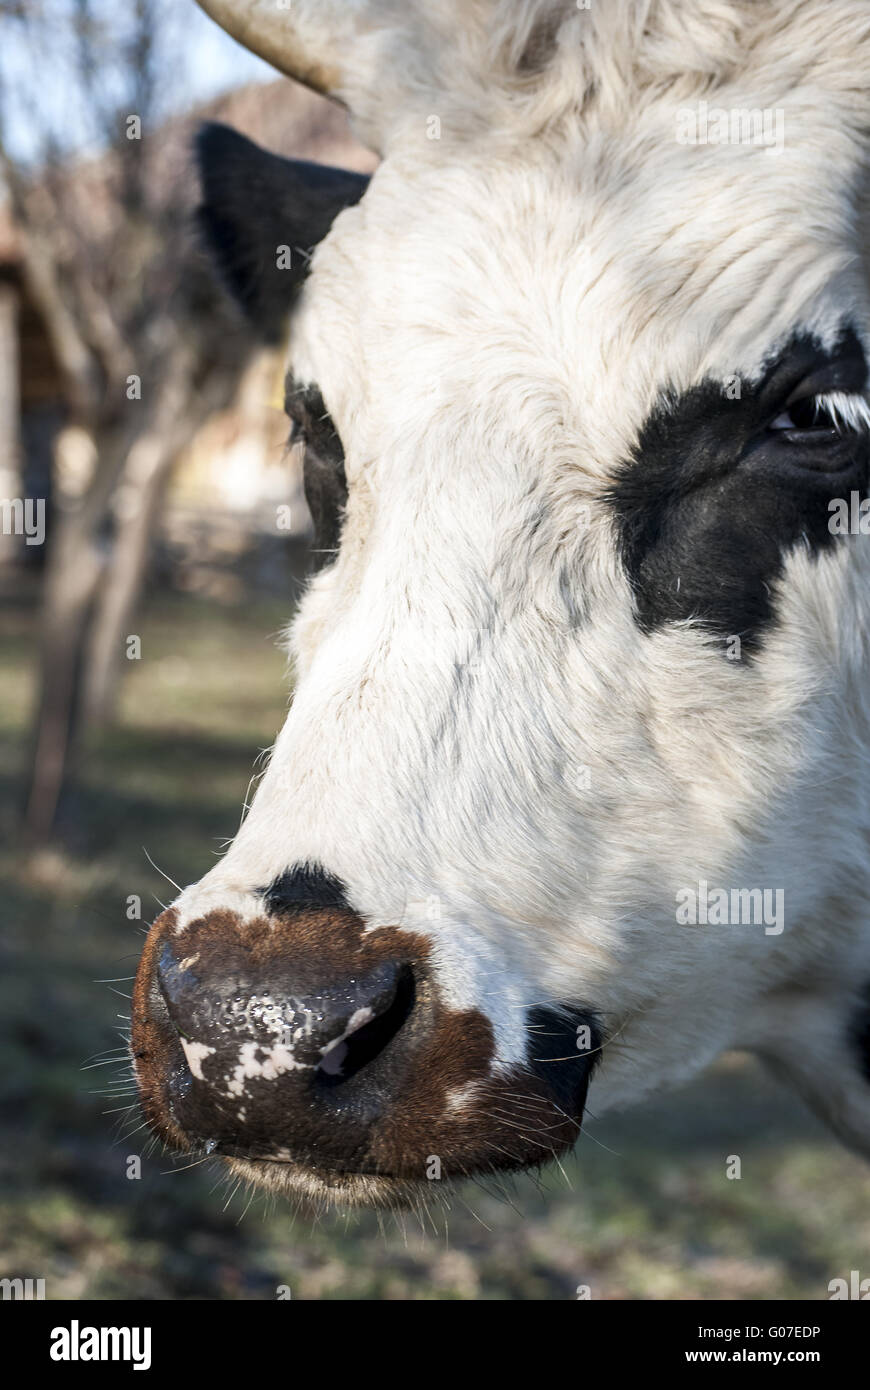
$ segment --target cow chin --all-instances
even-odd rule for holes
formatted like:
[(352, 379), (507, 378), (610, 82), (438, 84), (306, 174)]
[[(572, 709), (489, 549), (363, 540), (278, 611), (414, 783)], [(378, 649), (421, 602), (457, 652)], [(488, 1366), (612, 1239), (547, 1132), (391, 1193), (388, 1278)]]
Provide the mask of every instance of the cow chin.
[(415, 1206), (431, 1197), (438, 1184), (417, 1180), (401, 1179), (374, 1173), (324, 1172), (300, 1164), (228, 1158), (227, 1165), (232, 1176), (274, 1195), (303, 1202), (319, 1208), (334, 1208), (345, 1209), (370, 1207), (394, 1209)]
[[(437, 1152), (425, 1154), (426, 1146), (394, 1157), (395, 1166), (380, 1168), (375, 1158), (360, 1158), (359, 1167), (343, 1168), (310, 1152), (296, 1158), (289, 1149), (278, 1149), (271, 1155), (244, 1154), (242, 1146), (222, 1146), (214, 1153), (234, 1177), (272, 1194), (307, 1201), (322, 1207), (398, 1207), (416, 1205), (440, 1194), (460, 1180), (540, 1167), (571, 1148), (579, 1135), (581, 1115), (569, 1116), (555, 1101), (530, 1088), (530, 1077), (513, 1072), (508, 1085), (486, 1086), (475, 1114), (457, 1126), (456, 1138), (443, 1159)], [(152, 1126), (178, 1151), (201, 1153), (202, 1148), (170, 1126), (155, 1122), (152, 1110)], [(447, 1149), (444, 1121), (431, 1123), (432, 1132), (442, 1136), (429, 1147)], [(530, 1104), (537, 1108), (533, 1118), (529, 1115)], [(373, 1155), (379, 1146), (376, 1140), (372, 1146)]]
[(524, 1067), (476, 1081), (449, 1095), (439, 1113), (425, 1108), (415, 1115), (413, 1094), (403, 1097), (392, 1114), (383, 1116), (341, 1162), (327, 1137), (322, 1153), (309, 1144), (297, 1144), (292, 1121), (273, 1144), (248, 1145), (241, 1135), (216, 1143), (181, 1129), (175, 1115), (171, 1080), (165, 1089), (142, 1088), (143, 1109), (150, 1128), (172, 1151), (191, 1157), (212, 1156), (225, 1164), (230, 1174), (264, 1191), (324, 1207), (399, 1207), (418, 1204), (441, 1194), (461, 1180), (537, 1168), (571, 1149), (579, 1136), (589, 1070), (571, 1094), (552, 1094), (532, 1071)]

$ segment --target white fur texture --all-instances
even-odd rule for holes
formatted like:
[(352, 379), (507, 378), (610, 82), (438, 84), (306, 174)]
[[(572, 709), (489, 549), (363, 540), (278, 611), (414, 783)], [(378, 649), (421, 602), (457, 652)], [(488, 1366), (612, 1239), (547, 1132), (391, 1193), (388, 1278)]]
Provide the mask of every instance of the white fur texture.
[[(589, 9), (538, 0), (433, 0), (374, 11), (344, 89), (364, 133), (386, 153), (361, 205), (342, 213), (316, 255), (291, 336), (294, 375), (318, 383), (344, 443), (351, 499), (339, 555), (312, 583), (291, 633), (298, 688), (241, 832), (222, 861), (179, 900), (184, 921), (214, 906), (257, 912), (254, 891), (294, 863), (314, 860), (339, 877), (372, 927), (403, 922), (431, 936), (440, 989), (455, 1008), (480, 1007), (494, 1022), (500, 1064), (526, 1055), (525, 1008), (544, 1001), (579, 1000), (603, 1014), (609, 1040), (589, 1097), (596, 1114), (691, 1076), (727, 1047), (754, 1048), (785, 1070), (846, 1139), (870, 1151), (870, 1092), (847, 1045), (846, 1024), (859, 987), (870, 978), (870, 778), (868, 768), (869, 540), (851, 536), (817, 560), (794, 551), (775, 599), (779, 618), (755, 664), (723, 660), (722, 645), (686, 622), (646, 637), (638, 629), (603, 495), (660, 391), (756, 371), (797, 330), (831, 341), (847, 318), (870, 350), (870, 304), (860, 231), (870, 124), (870, 4), (838, 0), (594, 0)], [(701, 879), (728, 886), (785, 888), (785, 929), (677, 926), (674, 894)], [(677, 110), (702, 99), (722, 107), (784, 109), (785, 147), (775, 159), (753, 145), (681, 145), (675, 138)]]

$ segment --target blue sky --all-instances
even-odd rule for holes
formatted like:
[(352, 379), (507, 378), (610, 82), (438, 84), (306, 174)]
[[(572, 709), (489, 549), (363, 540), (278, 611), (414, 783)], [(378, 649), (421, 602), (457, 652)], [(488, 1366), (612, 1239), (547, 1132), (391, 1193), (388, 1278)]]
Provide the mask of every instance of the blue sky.
[[(4, 136), (13, 154), (28, 161), (38, 157), (43, 130), (48, 129), (59, 146), (73, 151), (95, 147), (100, 137), (87, 120), (87, 108), (73, 74), (70, 17), (77, 0), (32, 0), (34, 13), (42, 9), (47, 17), (26, 28), (13, 20), (0, 20), (0, 111)], [(275, 71), (235, 44), (190, 0), (163, 0), (165, 19), (158, 31), (161, 37), (154, 64), (160, 80), (158, 95), (160, 118), (181, 111), (225, 90), (247, 82), (275, 78)], [(92, 0), (92, 7), (99, 21), (110, 26), (116, 43), (124, 42), (125, 7), (116, 0)], [(117, 95), (123, 103), (121, 65), (95, 48), (95, 64), (102, 90)]]

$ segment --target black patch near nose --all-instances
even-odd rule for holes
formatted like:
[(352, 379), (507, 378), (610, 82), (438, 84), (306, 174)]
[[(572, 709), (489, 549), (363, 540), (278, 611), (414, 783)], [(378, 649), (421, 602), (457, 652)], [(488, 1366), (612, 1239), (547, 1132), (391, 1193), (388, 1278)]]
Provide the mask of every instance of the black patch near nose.
[(557, 1102), (568, 1115), (579, 1115), (583, 1107), (589, 1082), (601, 1055), (602, 1032), (600, 1023), (593, 1011), (577, 1008), (553, 1008), (546, 1006), (535, 1006), (527, 1011), (528, 1048), (527, 1053), (529, 1067), (544, 1083)]
[(271, 915), (281, 915), (308, 908), (335, 908), (351, 911), (346, 895), (346, 886), (336, 877), (317, 864), (304, 863), (293, 867), (277, 878), (266, 888), (258, 890), (262, 895), (267, 912)]
[(832, 499), (868, 490), (868, 450), (866, 436), (843, 437), (828, 457), (782, 441), (768, 427), (803, 383), (818, 381), (817, 392), (861, 393), (866, 386), (867, 364), (857, 335), (849, 328), (830, 352), (809, 335), (796, 336), (755, 384), (734, 376), (727, 382), (707, 381), (679, 396), (665, 395), (644, 423), (634, 453), (617, 478), (608, 497), (616, 517), (622, 558), (633, 588), (639, 627), (647, 634), (678, 620), (695, 620), (724, 640), (739, 637), (747, 657), (758, 648), (763, 631), (774, 620), (774, 586), (790, 549), (802, 544), (813, 557), (836, 541), (829, 527)]

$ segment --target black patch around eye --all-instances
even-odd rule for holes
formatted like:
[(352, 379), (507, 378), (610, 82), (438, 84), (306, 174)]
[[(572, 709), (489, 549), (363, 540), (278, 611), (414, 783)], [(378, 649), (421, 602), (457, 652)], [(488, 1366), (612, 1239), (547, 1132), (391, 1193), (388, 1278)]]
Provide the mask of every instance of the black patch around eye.
[(312, 569), (316, 571), (332, 561), (338, 549), (343, 519), (348, 496), (343, 447), (317, 386), (301, 387), (288, 378), (286, 393), (287, 410), (305, 441), (303, 472), (304, 490), (314, 529), (312, 549)]
[(808, 381), (820, 392), (864, 390), (868, 368), (857, 337), (850, 328), (830, 354), (808, 335), (795, 338), (758, 383), (739, 382), (739, 398), (730, 399), (722, 382), (707, 381), (680, 396), (663, 398), (644, 423), (633, 455), (619, 473), (608, 498), (615, 514), (622, 558), (633, 588), (639, 625), (647, 634), (677, 620), (694, 619), (722, 638), (740, 637), (742, 653), (751, 657), (774, 618), (773, 587), (789, 551), (802, 543), (814, 556), (838, 540), (829, 528), (831, 499), (868, 491), (868, 441), (864, 435), (845, 436), (830, 446), (834, 453), (819, 455), (812, 444), (793, 444), (766, 429), (792, 393)]

